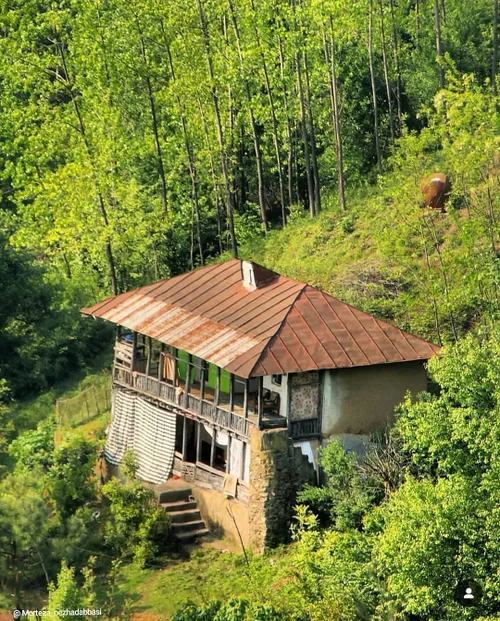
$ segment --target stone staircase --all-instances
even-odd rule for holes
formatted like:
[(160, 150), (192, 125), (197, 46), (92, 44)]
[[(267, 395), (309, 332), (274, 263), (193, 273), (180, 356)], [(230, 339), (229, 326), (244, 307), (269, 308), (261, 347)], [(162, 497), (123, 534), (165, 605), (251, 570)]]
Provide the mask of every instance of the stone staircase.
[(177, 539), (183, 542), (190, 541), (194, 539), (205, 535), (209, 533), (202, 518), (196, 502), (191, 495), (192, 491), (190, 487), (181, 488), (167, 489), (158, 492), (159, 504), (163, 507), (170, 517), (171, 521), (171, 528), (173, 533)]

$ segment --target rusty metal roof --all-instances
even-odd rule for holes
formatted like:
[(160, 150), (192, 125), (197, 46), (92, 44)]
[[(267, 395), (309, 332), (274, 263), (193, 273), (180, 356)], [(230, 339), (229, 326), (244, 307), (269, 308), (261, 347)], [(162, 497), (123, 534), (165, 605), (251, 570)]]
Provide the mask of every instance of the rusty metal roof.
[(188, 352), (243, 377), (290, 373), (321, 369), (345, 368), (428, 359), (439, 350), (437, 346), (374, 317), (306, 284), (297, 282), (254, 264), (255, 275), (261, 280), (257, 288), (248, 287), (243, 281), (241, 260), (229, 260), (124, 293), (82, 310), (85, 315), (102, 318)]

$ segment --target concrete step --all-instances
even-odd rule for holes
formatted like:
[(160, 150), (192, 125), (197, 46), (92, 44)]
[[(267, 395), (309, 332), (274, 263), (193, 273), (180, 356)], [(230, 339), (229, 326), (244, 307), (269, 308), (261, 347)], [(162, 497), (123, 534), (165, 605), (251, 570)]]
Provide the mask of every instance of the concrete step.
[(176, 534), (177, 539), (184, 542), (209, 534), (209, 531), (205, 528), (195, 531), (190, 531), (182, 533)]
[(181, 512), (190, 510), (198, 508), (196, 501), (177, 501), (175, 502), (169, 502), (159, 503), (164, 508), (167, 513), (172, 514), (177, 512)]
[(201, 520), (195, 520), (195, 521), (179, 523), (172, 523), (171, 526), (172, 531), (175, 535), (182, 534), (188, 532), (201, 530), (205, 528), (205, 523)]
[(178, 524), (195, 521), (201, 521), (201, 515), (199, 510), (195, 508), (185, 511), (177, 511), (170, 514), (171, 524)]
[(158, 499), (160, 504), (177, 502), (187, 500), (192, 493), (192, 489), (188, 487), (184, 488), (179, 488), (163, 490), (158, 492)]

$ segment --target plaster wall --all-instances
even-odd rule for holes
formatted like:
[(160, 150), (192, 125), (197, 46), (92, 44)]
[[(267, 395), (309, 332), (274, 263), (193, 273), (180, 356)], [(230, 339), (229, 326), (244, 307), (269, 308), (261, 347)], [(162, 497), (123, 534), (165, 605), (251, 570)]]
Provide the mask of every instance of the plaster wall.
[(224, 536), (240, 547), (241, 543), (238, 533), (238, 530), (245, 548), (249, 548), (250, 542), (249, 519), (249, 510), (247, 505), (235, 499), (227, 498), (220, 492), (202, 488), (193, 484), (192, 493), (197, 502), (198, 508), (208, 528), (214, 534)]
[(272, 376), (263, 376), (263, 388), (268, 389), (272, 392), (277, 392), (280, 396), (280, 404), (279, 415), (286, 418), (286, 413), (288, 394), (288, 383), (289, 376), (285, 374), (281, 376), (282, 380), (281, 386), (272, 382)]
[(324, 376), (324, 384), (322, 418), (322, 437), (326, 439), (344, 436), (348, 444), (353, 442), (352, 435), (366, 435), (376, 431), (386, 424), (393, 423), (395, 407), (402, 402), (407, 391), (413, 394), (426, 390), (427, 386), (427, 374), (422, 362), (400, 363), (327, 371)]

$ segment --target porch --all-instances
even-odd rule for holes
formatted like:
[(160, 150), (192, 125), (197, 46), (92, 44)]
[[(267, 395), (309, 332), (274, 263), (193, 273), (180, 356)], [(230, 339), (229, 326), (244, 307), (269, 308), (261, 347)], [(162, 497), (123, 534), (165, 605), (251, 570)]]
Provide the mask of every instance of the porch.
[(263, 388), (262, 378), (240, 378), (189, 354), (153, 341), (135, 333), (131, 338), (122, 338), (117, 341), (115, 347), (115, 362), (113, 372), (113, 381), (117, 384), (126, 387), (192, 414), (196, 417), (228, 431), (234, 431), (248, 439), (251, 424), (260, 429), (267, 428), (287, 427), (286, 417), (280, 415), (280, 406), (279, 395)]

